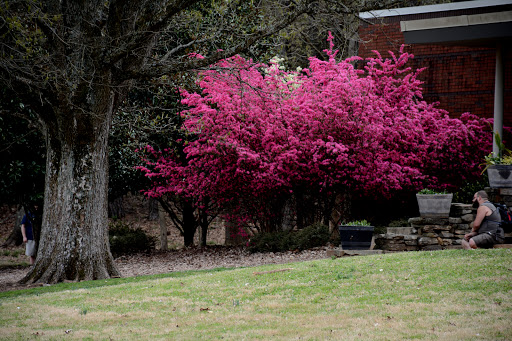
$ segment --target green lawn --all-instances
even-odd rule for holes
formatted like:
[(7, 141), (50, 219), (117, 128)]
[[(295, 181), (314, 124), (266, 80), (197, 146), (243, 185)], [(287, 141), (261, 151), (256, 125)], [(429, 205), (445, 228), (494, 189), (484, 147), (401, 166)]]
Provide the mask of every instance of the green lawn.
[(512, 340), (512, 249), (491, 250), (416, 252), (344, 258), (246, 268), (174, 273), (166, 275), (65, 284), (13, 292), (0, 293), (0, 339), (4, 340), (150, 340), (254, 340), (412, 340)]

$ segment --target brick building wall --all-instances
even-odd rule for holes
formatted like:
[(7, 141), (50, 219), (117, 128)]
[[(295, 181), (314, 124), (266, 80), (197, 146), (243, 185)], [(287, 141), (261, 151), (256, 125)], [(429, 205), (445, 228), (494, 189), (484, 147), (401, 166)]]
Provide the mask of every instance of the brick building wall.
[[(405, 51), (415, 56), (409, 65), (414, 68), (426, 67), (419, 78), (423, 81), (424, 99), (429, 102), (440, 102), (439, 107), (448, 111), (451, 117), (459, 117), (462, 113), (467, 112), (484, 117), (493, 117), (495, 72), (495, 49), (488, 47), (452, 46), (432, 45), (406, 45)], [(366, 58), (375, 56), (372, 50), (377, 50), (384, 57), (389, 57), (388, 50), (397, 53), (404, 42), (404, 38), (400, 28), (400, 21), (428, 18), (429, 14), (421, 15), (408, 15), (379, 18), (368, 20), (374, 24), (364, 22), (360, 25), (359, 30), (360, 43), (359, 48), (359, 56)], [(506, 126), (512, 127), (512, 66), (510, 62), (512, 55), (512, 49), (507, 48), (504, 54), (505, 75), (504, 84), (504, 122)]]

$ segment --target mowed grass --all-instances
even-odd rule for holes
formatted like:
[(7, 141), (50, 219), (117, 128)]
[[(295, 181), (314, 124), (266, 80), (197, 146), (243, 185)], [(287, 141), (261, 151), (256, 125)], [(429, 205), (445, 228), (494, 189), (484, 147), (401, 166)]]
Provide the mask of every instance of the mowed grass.
[(7, 340), (250, 340), (512, 340), (512, 250), (493, 250), (416, 252), (342, 258), (250, 268), (226, 269), (177, 273), (166, 275), (65, 284), (0, 294), (0, 339)]

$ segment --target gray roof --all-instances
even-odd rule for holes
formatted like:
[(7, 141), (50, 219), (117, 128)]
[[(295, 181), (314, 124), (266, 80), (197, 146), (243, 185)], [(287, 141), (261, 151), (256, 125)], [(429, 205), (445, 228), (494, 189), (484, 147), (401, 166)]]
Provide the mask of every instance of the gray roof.
[(385, 10), (378, 10), (359, 13), (359, 16), (364, 19), (380, 18), (384, 17), (408, 15), (440, 12), (470, 9), (508, 5), (512, 5), (512, 0), (476, 0), (474, 1), (470, 1), (433, 5), (420, 6)]
[(495, 46), (499, 44), (508, 45), (512, 44), (512, 0), (479, 0), (435, 5), (421, 6), (360, 13), (360, 17), (366, 19), (384, 19), (388, 17), (400, 16), (400, 26), (404, 36), (404, 42), (408, 44), (429, 44), (462, 45)]

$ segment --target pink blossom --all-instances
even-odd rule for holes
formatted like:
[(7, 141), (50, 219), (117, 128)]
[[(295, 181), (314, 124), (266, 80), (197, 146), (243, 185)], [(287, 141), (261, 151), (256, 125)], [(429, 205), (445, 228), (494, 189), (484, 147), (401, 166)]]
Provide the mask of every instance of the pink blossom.
[(188, 54), (189, 58), (191, 58), (204, 59), (205, 57), (198, 53), (193, 52)]
[(272, 216), (273, 208), (297, 193), (306, 191), (310, 196), (332, 194), (346, 190), (357, 196), (390, 197), (401, 191), (412, 191), (423, 187), (454, 188), (479, 175), (478, 163), (491, 147), (491, 135), (487, 133), (488, 121), (466, 113), (459, 119), (449, 118), (447, 112), (422, 99), (422, 82), (417, 78), (420, 70), (412, 70), (406, 63), (412, 56), (402, 49), (387, 60), (379, 56), (367, 60), (363, 69), (356, 69), (351, 63), (359, 57), (336, 62), (332, 43), (326, 52), (330, 60), (326, 61), (311, 57), (309, 68), (296, 73), (246, 60), (239, 56), (220, 61), (217, 68), (202, 73), (198, 79), (203, 94), (192, 93), (182, 90), (183, 103), (190, 108), (181, 113), (185, 120), (183, 129), (197, 137), (185, 146), (186, 163), (171, 152), (158, 152), (147, 146), (146, 167), (139, 167), (154, 184), (145, 194), (152, 196), (170, 194), (199, 199), (207, 197), (245, 222)]

